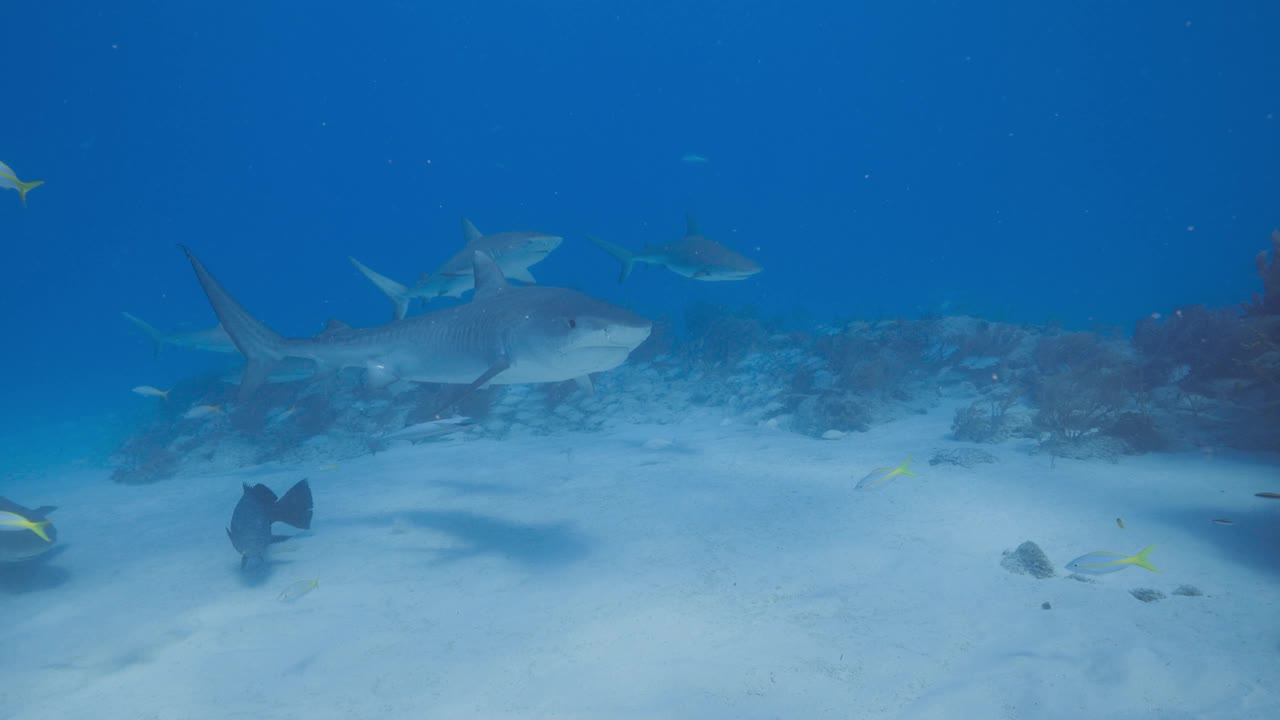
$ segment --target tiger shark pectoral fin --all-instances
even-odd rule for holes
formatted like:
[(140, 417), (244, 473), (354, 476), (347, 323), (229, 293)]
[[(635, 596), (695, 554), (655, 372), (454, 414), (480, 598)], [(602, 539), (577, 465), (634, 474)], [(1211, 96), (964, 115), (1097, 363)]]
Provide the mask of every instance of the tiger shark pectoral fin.
[(461, 400), (471, 393), (487, 384), (498, 375), (510, 367), (510, 360), (504, 356), (471, 383), (457, 390), (449, 395), (446, 400), (434, 409), (431, 415), (439, 415), (448, 408)]

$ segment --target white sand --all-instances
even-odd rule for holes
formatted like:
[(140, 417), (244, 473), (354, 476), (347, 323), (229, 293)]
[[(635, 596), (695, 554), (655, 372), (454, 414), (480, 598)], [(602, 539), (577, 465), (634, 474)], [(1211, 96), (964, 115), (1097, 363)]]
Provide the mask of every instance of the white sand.
[[(705, 410), (675, 425), (630, 427), (612, 433), (490, 440), (464, 439), (397, 449), (329, 469), (277, 466), (235, 476), (184, 477), (149, 487), (118, 487), (95, 475), (3, 490), (24, 505), (59, 504), (55, 519), (68, 548), (27, 582), (39, 590), (1, 592), (0, 718), (300, 718), (1232, 718), (1280, 718), (1280, 503), (1252, 497), (1259, 490), (1280, 490), (1275, 465), (1258, 458), (1202, 454), (1131, 457), (1117, 464), (1048, 459), (1015, 442), (989, 448), (1002, 462), (971, 469), (926, 464), (935, 449), (949, 447), (950, 407), (834, 442), (735, 423)], [(272, 578), (255, 587), (240, 581), (238, 559), (223, 532), (244, 480), (283, 490), (310, 475), (317, 504), (313, 532), (279, 546)], [(1012, 575), (1000, 566), (1001, 553), (1030, 538), (1060, 566), (1089, 550), (1135, 552), (1153, 542), (1157, 575), (1136, 567), (1087, 583)], [(872, 467), (896, 463), (909, 453), (920, 476), (854, 492), (853, 484)], [(321, 586), (292, 604), (275, 599), (284, 585), (316, 576)], [(1135, 587), (1153, 587), (1171, 596), (1148, 605), (1128, 594)], [(1201, 588), (1204, 598), (1170, 595), (1183, 582)]]

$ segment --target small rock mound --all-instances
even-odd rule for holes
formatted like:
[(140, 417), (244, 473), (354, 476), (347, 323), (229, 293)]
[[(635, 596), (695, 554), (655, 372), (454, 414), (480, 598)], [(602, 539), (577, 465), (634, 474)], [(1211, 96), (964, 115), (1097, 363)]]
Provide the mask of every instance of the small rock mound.
[(929, 465), (949, 464), (969, 468), (979, 464), (996, 463), (997, 459), (994, 455), (984, 450), (972, 448), (959, 448), (957, 449), (941, 450), (935, 453), (929, 461)]
[(1135, 598), (1145, 603), (1149, 603), (1166, 598), (1164, 593), (1154, 589), (1146, 588), (1140, 588), (1129, 591)]
[(1054, 566), (1047, 556), (1038, 545), (1031, 541), (1026, 541), (1012, 551), (1005, 551), (1001, 563), (1002, 567), (1012, 573), (1019, 574), (1028, 574), (1038, 579), (1043, 579), (1054, 577), (1056, 573)]

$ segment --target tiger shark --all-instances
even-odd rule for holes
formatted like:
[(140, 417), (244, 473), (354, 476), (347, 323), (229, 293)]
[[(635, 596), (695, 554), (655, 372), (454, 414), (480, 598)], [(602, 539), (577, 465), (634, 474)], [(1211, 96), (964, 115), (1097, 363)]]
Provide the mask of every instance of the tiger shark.
[(628, 279), (636, 263), (661, 265), (676, 273), (696, 280), (709, 281), (743, 280), (762, 271), (761, 266), (754, 261), (703, 235), (693, 217), (689, 215), (686, 219), (686, 234), (682, 239), (669, 243), (647, 247), (639, 252), (633, 252), (617, 245), (592, 236), (587, 236), (590, 241), (603, 249), (623, 264), (619, 283)]
[(394, 320), (405, 318), (411, 299), (418, 298), (428, 301), (441, 296), (461, 297), (464, 292), (473, 288), (472, 261), (475, 252), (484, 252), (495, 260), (506, 277), (528, 284), (537, 283), (528, 268), (541, 261), (561, 243), (562, 237), (527, 231), (504, 232), (484, 235), (467, 219), (463, 218), (464, 247), (451, 257), (433, 273), (423, 275), (416, 285), (409, 287), (378, 273), (351, 257), (352, 264), (391, 299), (395, 307)]
[(323, 373), (350, 367), (365, 367), (367, 385), (380, 387), (398, 380), (466, 385), (463, 392), (486, 385), (555, 382), (574, 379), (589, 387), (589, 374), (618, 367), (649, 335), (652, 322), (630, 312), (568, 289), (539, 286), (509, 286), (497, 262), (484, 251), (473, 252), (475, 293), (468, 303), (374, 327), (357, 329), (333, 321), (327, 330), (314, 338), (286, 338), (276, 333), (242, 307), (211, 274), (189, 248), (181, 246), (224, 329), (247, 360), (239, 390), (240, 400), (249, 399), (279, 364), (294, 357), (313, 361)]

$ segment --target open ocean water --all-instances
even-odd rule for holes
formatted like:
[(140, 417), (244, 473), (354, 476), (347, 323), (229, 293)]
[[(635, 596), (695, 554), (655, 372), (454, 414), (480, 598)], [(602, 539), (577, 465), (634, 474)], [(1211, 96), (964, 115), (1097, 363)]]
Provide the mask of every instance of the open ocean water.
[(2, 12), (9, 61), (0, 126), (0, 640), (0, 718), (726, 717), (1279, 717), (1280, 382), (1280, 5), (1265, 2), (1024, 4), (663, 1), (644, 3), (515, 0), (454, 4), (406, 2), (13, 4)]

